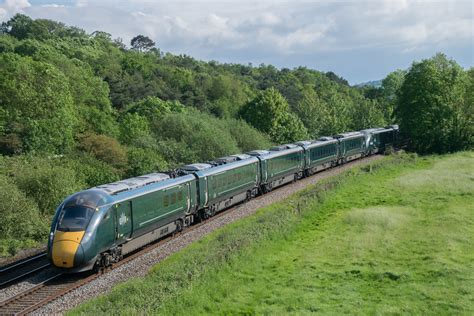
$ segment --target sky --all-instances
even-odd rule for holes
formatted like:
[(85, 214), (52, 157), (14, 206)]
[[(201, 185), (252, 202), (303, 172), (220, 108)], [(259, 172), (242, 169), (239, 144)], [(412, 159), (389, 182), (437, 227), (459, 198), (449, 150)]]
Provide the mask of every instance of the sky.
[(332, 71), (348, 80), (352, 84), (381, 79), (395, 69), (406, 69), (415, 61), (431, 57), (438, 52), (442, 52), (466, 68), (474, 66), (474, 2), (470, 0), (421, 1), (401, 0), (363, 0), (277, 1), (223, 0), (219, 1), (201, 0), (188, 1), (130, 0), (0, 0), (0, 21), (6, 21), (16, 13), (22, 13), (35, 18), (47, 18), (82, 28), (91, 33), (97, 30), (108, 32), (114, 38), (121, 37), (126, 45), (137, 34), (146, 35), (155, 41), (160, 51), (187, 55), (203, 60), (258, 65), (262, 63), (287, 68), (302, 66), (322, 71)]

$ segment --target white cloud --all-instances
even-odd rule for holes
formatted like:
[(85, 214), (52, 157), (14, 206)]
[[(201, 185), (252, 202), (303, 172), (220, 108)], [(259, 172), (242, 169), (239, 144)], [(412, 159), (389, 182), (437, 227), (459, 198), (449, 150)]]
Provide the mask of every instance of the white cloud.
[(49, 8), (65, 8), (65, 5), (52, 3), (50, 4), (46, 4), (42, 5), (42, 7)]
[(421, 52), (442, 50), (461, 45), (472, 48), (473, 28), (473, 5), (471, 1), (451, 1), (381, 0), (307, 1), (271, 0), (265, 1), (244, 0), (236, 1), (199, 1), (131, 0), (127, 1), (105, 0), (96, 1), (78, 0), (64, 2), (53, 0), (57, 6), (67, 4), (59, 11), (37, 5), (31, 6), (27, 0), (7, 0), (0, 7), (0, 18), (5, 20), (17, 12), (24, 12), (35, 18), (49, 18), (84, 28), (88, 31), (102, 30), (110, 33), (115, 37), (122, 37), (127, 44), (134, 35), (141, 34), (151, 37), (162, 50), (177, 53), (184, 53), (200, 58), (233, 61), (246, 61), (288, 63), (295, 65), (312, 62), (311, 55), (324, 56), (329, 61), (334, 54), (350, 54), (355, 51), (371, 56), (373, 52), (385, 50), (413, 56)]
[(29, 0), (5, 0), (3, 4), (0, 4), (0, 19), (4, 20), (15, 14), (19, 12), (23, 12), (23, 8), (24, 10), (32, 5), (27, 1)]

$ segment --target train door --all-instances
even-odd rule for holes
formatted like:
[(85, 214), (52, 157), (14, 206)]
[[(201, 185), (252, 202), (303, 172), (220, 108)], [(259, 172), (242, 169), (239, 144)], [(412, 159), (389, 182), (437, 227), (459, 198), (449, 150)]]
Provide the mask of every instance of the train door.
[(127, 201), (115, 205), (116, 217), (115, 215), (116, 223), (116, 240), (118, 244), (130, 237), (132, 230), (131, 206), (131, 201)]

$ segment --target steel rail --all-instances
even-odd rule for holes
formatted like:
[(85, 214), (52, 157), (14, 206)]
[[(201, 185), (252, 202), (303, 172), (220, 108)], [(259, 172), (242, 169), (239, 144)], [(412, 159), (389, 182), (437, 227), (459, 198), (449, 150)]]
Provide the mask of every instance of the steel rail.
[(0, 269), (0, 288), (4, 288), (6, 285), (30, 275), (51, 266), (51, 265), (47, 259), (46, 253), (41, 253), (26, 259), (18, 261), (9, 265), (5, 266)]

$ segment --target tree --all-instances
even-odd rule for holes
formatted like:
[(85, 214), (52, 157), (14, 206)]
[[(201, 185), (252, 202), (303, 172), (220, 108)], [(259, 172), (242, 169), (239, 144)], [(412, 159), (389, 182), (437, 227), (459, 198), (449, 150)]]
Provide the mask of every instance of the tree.
[(407, 71), (399, 69), (388, 74), (382, 81), (382, 90), (381, 88), (382, 95), (382, 99), (379, 99), (379, 104), (380, 102), (384, 113), (384, 117), (387, 122), (390, 123), (393, 121), (393, 111), (396, 106), (398, 98), (398, 93), (402, 85)]
[(290, 112), (288, 104), (285, 98), (274, 88), (270, 88), (261, 92), (252, 100), (245, 105), (241, 111), (241, 115), (246, 121), (257, 129), (269, 135), (276, 142), (288, 142), (300, 140), (307, 137), (307, 131), (299, 118), (295, 114)]
[(142, 35), (138, 35), (133, 38), (132, 37), (131, 43), (132, 49), (135, 50), (142, 52), (146, 52), (153, 48), (155, 46), (155, 42), (150, 39), (149, 37)]
[[(5, 153), (16, 153), (22, 150), (43, 152), (60, 153), (66, 152), (72, 147), (74, 130), (77, 120), (70, 89), (66, 77), (54, 67), (47, 63), (35, 61), (28, 57), (23, 57), (10, 53), (0, 55), (0, 109), (0, 126), (4, 129), (0, 131), (0, 136), (3, 140), (3, 144), (18, 144), (17, 148), (4, 148)], [(21, 140), (21, 145), (16, 141)]]
[(150, 137), (150, 133), (149, 124), (146, 118), (136, 113), (127, 113), (121, 121), (120, 126), (120, 139), (122, 143), (128, 144), (132, 144), (138, 139), (143, 138)]
[(150, 96), (135, 102), (129, 105), (127, 109), (127, 113), (136, 114), (148, 119), (149, 123), (160, 119), (166, 114), (171, 113), (182, 113), (186, 112), (186, 108), (178, 101), (164, 101), (159, 98), (152, 96)]
[(90, 134), (82, 137), (80, 140), (79, 148), (83, 151), (88, 153), (92, 155), (99, 160), (108, 163), (117, 168), (120, 169), (126, 166), (127, 162), (127, 156), (126, 151), (115, 138), (107, 137), (109, 136), (101, 135)]
[(413, 63), (406, 76), (399, 93), (395, 115), (399, 122), (402, 135), (410, 140), (410, 148), (420, 153), (443, 153), (463, 149), (472, 146), (473, 104), (465, 101), (468, 81), (465, 71), (453, 60), (448, 59), (444, 54), (438, 54), (431, 58)]
[(347, 80), (339, 76), (333, 72), (331, 71), (325, 73), (325, 76), (331, 80), (343, 85), (349, 86), (349, 84)]
[(324, 120), (327, 116), (326, 110), (322, 100), (321, 101), (316, 92), (308, 84), (303, 90), (301, 99), (297, 102), (294, 108), (294, 112), (296, 113), (307, 129), (310, 135), (313, 137), (320, 135)]

